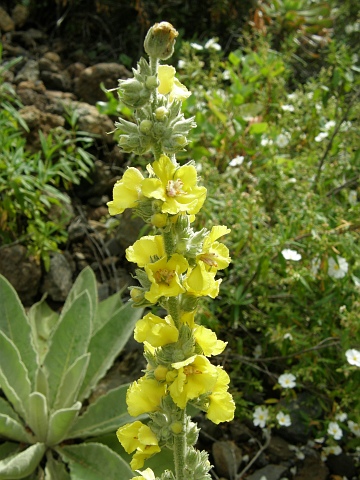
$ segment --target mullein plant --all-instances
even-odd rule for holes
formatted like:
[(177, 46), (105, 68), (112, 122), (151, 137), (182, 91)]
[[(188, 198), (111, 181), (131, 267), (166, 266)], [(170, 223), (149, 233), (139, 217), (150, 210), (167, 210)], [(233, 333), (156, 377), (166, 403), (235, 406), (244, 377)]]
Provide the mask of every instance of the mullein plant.
[[(149, 307), (150, 312), (137, 322), (134, 333), (135, 340), (144, 344), (144, 355), (147, 361), (147, 367), (142, 377), (130, 385), (126, 398), (129, 414), (135, 417), (145, 414), (151, 419), (145, 424), (138, 420), (117, 429), (117, 437), (127, 453), (133, 454), (130, 466), (141, 475), (132, 479), (161, 480), (210, 480), (208, 454), (194, 449), (199, 430), (186, 413), (187, 406), (191, 404), (205, 412), (208, 419), (217, 424), (233, 420), (235, 407), (232, 396), (228, 391), (230, 378), (224, 369), (211, 363), (209, 357), (220, 354), (226, 346), (211, 330), (195, 322), (200, 297), (208, 296), (214, 298), (218, 295), (221, 279), (215, 279), (217, 272), (230, 264), (229, 250), (218, 239), (231, 231), (225, 226), (214, 226), (209, 230), (195, 231), (192, 225), (206, 198), (206, 188), (198, 184), (197, 172), (193, 160), (180, 167), (175, 157), (188, 143), (187, 134), (195, 125), (193, 118), (185, 119), (181, 111), (181, 102), (191, 94), (175, 76), (175, 67), (159, 63), (173, 55), (175, 41), (178, 33), (171, 24), (162, 21), (149, 29), (144, 42), (144, 48), (150, 61), (140, 58), (133, 78), (119, 81), (118, 95), (122, 103), (134, 110), (134, 122), (120, 119), (116, 126), (120, 130), (119, 144), (123, 151), (142, 155), (151, 151), (155, 161), (146, 167), (147, 175), (143, 175), (137, 168), (129, 167), (113, 188), (113, 200), (108, 203), (110, 215), (122, 214), (128, 208), (154, 228), (154, 235), (143, 236), (126, 250), (126, 258), (137, 265), (135, 277), (140, 284), (129, 289), (135, 306)], [(166, 448), (173, 450), (174, 472), (167, 470), (158, 478), (149, 467), (142, 471), (145, 460)], [(164, 312), (163, 317), (154, 313)]]

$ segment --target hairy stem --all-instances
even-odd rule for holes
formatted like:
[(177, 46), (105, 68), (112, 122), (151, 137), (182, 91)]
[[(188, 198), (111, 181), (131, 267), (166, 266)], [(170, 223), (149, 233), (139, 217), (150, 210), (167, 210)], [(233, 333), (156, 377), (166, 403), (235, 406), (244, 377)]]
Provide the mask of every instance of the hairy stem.
[(185, 410), (180, 411), (182, 416), (181, 418), (183, 426), (183, 432), (174, 436), (174, 454), (175, 474), (176, 480), (187, 480), (185, 476), (186, 474), (185, 470), (186, 464), (186, 450), (187, 446), (186, 443), (185, 420)]

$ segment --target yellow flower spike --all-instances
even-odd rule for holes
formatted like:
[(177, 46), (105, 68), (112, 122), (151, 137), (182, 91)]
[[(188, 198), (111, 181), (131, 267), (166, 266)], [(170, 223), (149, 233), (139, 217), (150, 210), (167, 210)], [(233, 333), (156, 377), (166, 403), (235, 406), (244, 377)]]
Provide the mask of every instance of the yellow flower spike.
[(209, 396), (209, 406), (207, 412), (206, 417), (214, 423), (217, 424), (221, 422), (229, 421), (233, 420), (234, 416), (235, 408), (235, 403), (232, 396), (228, 391), (228, 386), (230, 379), (228, 375), (222, 368), (223, 367), (217, 367), (218, 373), (218, 378), (214, 388), (212, 392)]
[(189, 294), (196, 296), (209, 296), (214, 299), (219, 293), (219, 287), (222, 279), (215, 280), (214, 275), (216, 274), (207, 271), (204, 263), (200, 262), (195, 268), (188, 270), (185, 280), (184, 279), (183, 284)]
[(137, 322), (135, 327), (134, 336), (135, 340), (140, 343), (145, 342), (145, 341), (154, 347), (159, 347), (178, 341), (179, 332), (175, 325), (171, 316), (167, 315), (164, 319), (153, 314), (149, 313)]
[(186, 165), (179, 167), (173, 164), (169, 157), (165, 155), (161, 155), (159, 159), (153, 163), (152, 169), (157, 178), (146, 178), (142, 184), (142, 192), (145, 197), (161, 200), (164, 202), (161, 207), (161, 212), (175, 215), (179, 213), (197, 214), (201, 208), (206, 198), (206, 188), (197, 186), (197, 175), (196, 168), (192, 165)]
[(158, 92), (163, 95), (169, 95), (169, 101), (171, 102), (175, 100), (183, 101), (191, 95), (191, 92), (175, 77), (176, 71), (174, 67), (167, 65), (160, 65), (158, 68), (158, 79), (159, 81)]
[(136, 241), (134, 244), (126, 249), (126, 257), (128, 261), (135, 263), (140, 267), (143, 267), (147, 264), (164, 256), (165, 254), (165, 249), (162, 235), (157, 235), (155, 236), (145, 236)]
[(127, 390), (126, 399), (129, 414), (135, 417), (144, 413), (149, 413), (158, 410), (162, 398), (165, 394), (165, 384), (161, 384), (156, 380), (143, 376), (138, 381), (134, 381)]
[(152, 303), (156, 303), (160, 297), (173, 297), (185, 292), (185, 288), (180, 283), (179, 275), (186, 271), (188, 267), (188, 262), (183, 256), (175, 253), (168, 261), (166, 256), (156, 262), (146, 265), (145, 266), (145, 271), (151, 283), (151, 286), (149, 291), (145, 293), (145, 298)]
[(195, 355), (184, 361), (173, 363), (172, 366), (177, 372), (176, 378), (168, 388), (171, 396), (173, 400), (179, 408), (184, 409), (188, 401), (208, 392), (212, 392), (217, 380), (218, 374), (217, 368), (211, 364), (205, 356), (201, 355)]
[(122, 178), (114, 184), (113, 193), (113, 200), (107, 203), (110, 215), (115, 215), (123, 213), (125, 209), (136, 207), (138, 201), (141, 196), (141, 186), (144, 179), (143, 175), (136, 168), (130, 167), (125, 172)]
[(215, 332), (203, 326), (196, 326), (193, 332), (194, 337), (197, 343), (203, 351), (204, 355), (207, 356), (217, 355), (223, 352), (223, 351), (228, 343), (217, 339)]
[(144, 466), (144, 462), (152, 456), (157, 453), (161, 451), (161, 448), (157, 445), (147, 445), (142, 448), (138, 448), (133, 456), (133, 457), (130, 463), (130, 467), (134, 470), (140, 469)]
[(181, 317), (181, 321), (183, 324), (187, 324), (192, 330), (195, 326), (195, 315), (196, 311), (194, 310), (192, 311), (183, 313)]
[(127, 424), (119, 428), (116, 433), (118, 439), (127, 453), (129, 454), (139, 448), (142, 448), (146, 445), (157, 445), (158, 441), (156, 436), (148, 426), (139, 421), (136, 421), (130, 424)]

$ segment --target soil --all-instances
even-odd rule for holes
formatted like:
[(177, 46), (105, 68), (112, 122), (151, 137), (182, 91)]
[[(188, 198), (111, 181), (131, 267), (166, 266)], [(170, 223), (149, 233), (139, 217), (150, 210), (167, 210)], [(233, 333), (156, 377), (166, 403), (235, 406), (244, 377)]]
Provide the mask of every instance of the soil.
[[(101, 299), (132, 284), (132, 267), (126, 263), (123, 251), (137, 239), (143, 223), (125, 214), (117, 227), (111, 228), (106, 204), (111, 198), (113, 186), (129, 162), (129, 158), (120, 152), (112, 135), (105, 132), (112, 132), (115, 118), (99, 114), (95, 106), (96, 102), (105, 100), (104, 93), (98, 88), (101, 81), (107, 89), (117, 87), (117, 78), (127, 78), (131, 74), (124, 66), (102, 57), (100, 61), (87, 53), (85, 45), (74, 50), (61, 38), (50, 38), (45, 32), (26, 22), (26, 6), (19, 17), (10, 12), (8, 24), (1, 23), (4, 63), (21, 56), (21, 61), (6, 74), (6, 81), (12, 85), (24, 106), (20, 113), (31, 128), (27, 136), (28, 148), (35, 149), (39, 146), (39, 129), (46, 133), (53, 128), (67, 128), (65, 104), (78, 112), (80, 129), (98, 136), (91, 150), (95, 159), (91, 182), (85, 182), (67, 192), (71, 199), (71, 208), (69, 208), (68, 239), (60, 251), (52, 255), (49, 272), (38, 260), (27, 256), (26, 246), (16, 243), (0, 246), (0, 272), (12, 282), (25, 306), (29, 306), (46, 293), (52, 308), (60, 309), (75, 278), (85, 266), (90, 265), (96, 274)], [(250, 421), (236, 419), (228, 424), (216, 426), (200, 415), (196, 418), (201, 428), (199, 448), (208, 450), (213, 465), (212, 476), (218, 480), (322, 480), (359, 479), (353, 458), (344, 454), (328, 457), (327, 462), (321, 459), (320, 446), (313, 441), (311, 433), (303, 430), (299, 422), (294, 424), (292, 429), (280, 429), (268, 437)], [(132, 340), (94, 394), (140, 377), (144, 365), (141, 348)]]

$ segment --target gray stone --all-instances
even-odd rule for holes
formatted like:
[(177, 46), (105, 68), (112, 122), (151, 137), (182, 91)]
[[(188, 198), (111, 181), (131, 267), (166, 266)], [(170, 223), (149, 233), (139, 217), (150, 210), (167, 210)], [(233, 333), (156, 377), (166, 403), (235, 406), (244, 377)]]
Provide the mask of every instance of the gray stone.
[(9, 32), (14, 30), (15, 26), (15, 24), (13, 20), (4, 8), (0, 7), (0, 30), (4, 32)]
[(293, 480), (327, 480), (329, 473), (329, 471), (325, 464), (321, 460), (320, 456), (317, 452), (313, 451), (311, 455), (305, 457), (305, 459), (302, 465), (294, 476)]
[(19, 84), (20, 82), (29, 81), (34, 83), (39, 81), (40, 76), (39, 67), (38, 61), (30, 59), (29, 59), (17, 74), (15, 78), (15, 83)]
[(18, 4), (13, 8), (12, 13), (12, 18), (15, 24), (15, 26), (21, 28), (26, 22), (29, 16), (29, 8), (24, 5)]
[(240, 449), (234, 442), (230, 441), (218, 441), (213, 444), (212, 448), (212, 452), (217, 473), (228, 478), (236, 478), (236, 474), (241, 463), (242, 459), (242, 453)]
[(123, 78), (129, 78), (131, 74), (124, 66), (116, 63), (99, 63), (85, 69), (81, 72), (76, 84), (75, 90), (77, 95), (84, 101), (89, 103), (95, 105), (97, 101), (106, 101), (106, 96), (99, 86), (102, 82), (106, 88), (109, 89), (118, 87), (118, 79)]
[(17, 292), (20, 298), (25, 305), (30, 305), (38, 292), (41, 276), (41, 268), (39, 262), (33, 257), (27, 255), (27, 249), (21, 245), (14, 245), (0, 249), (0, 274), (4, 275), (13, 286)]
[[(281, 478), (285, 473), (287, 469), (287, 467), (282, 465), (277, 465), (269, 464), (247, 477), (247, 480), (261, 480), (263, 476), (267, 480), (280, 480)], [(308, 477), (308, 479), (315, 480), (312, 477)]]
[(65, 255), (61, 253), (55, 253), (50, 260), (50, 269), (45, 275), (42, 287), (42, 291), (47, 293), (52, 300), (58, 302), (64, 302), (71, 288), (73, 282), (72, 279), (73, 274), (71, 266)]

